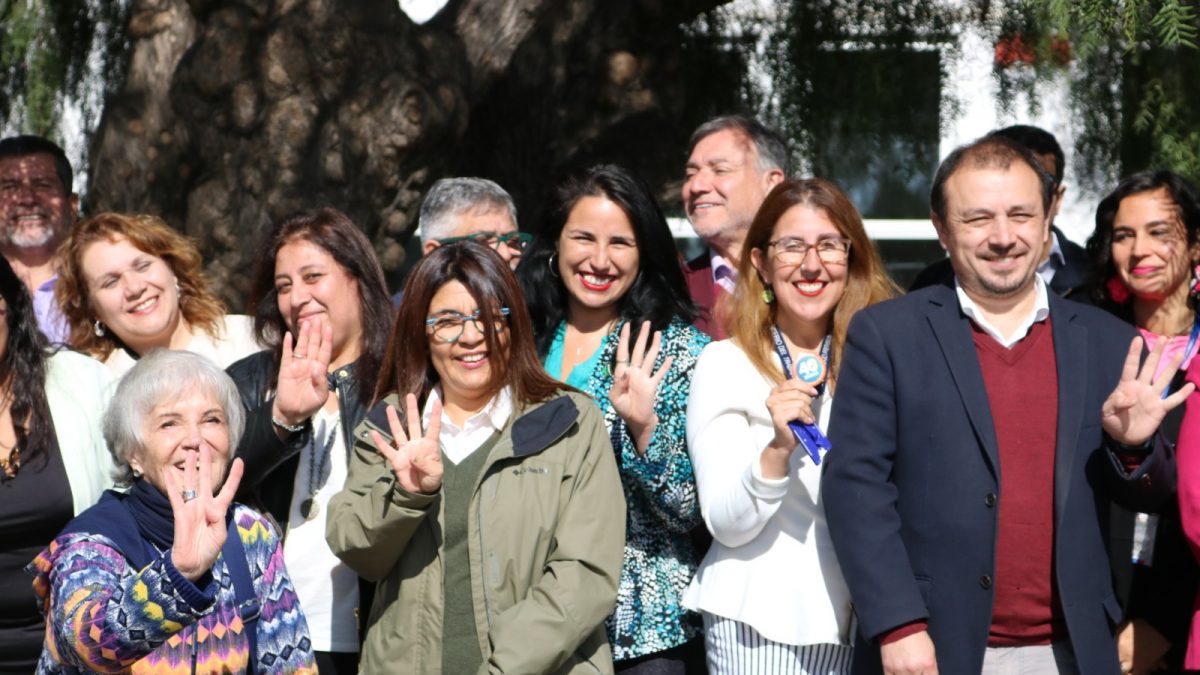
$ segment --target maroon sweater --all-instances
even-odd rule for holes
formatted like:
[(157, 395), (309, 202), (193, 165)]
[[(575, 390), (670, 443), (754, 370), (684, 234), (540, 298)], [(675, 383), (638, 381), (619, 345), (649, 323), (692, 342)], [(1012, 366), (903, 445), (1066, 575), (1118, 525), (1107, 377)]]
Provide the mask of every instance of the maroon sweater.
[(988, 644), (995, 647), (1046, 644), (1066, 637), (1065, 623), (1054, 577), (1054, 472), (1057, 431), (1058, 385), (1051, 323), (1049, 319), (1034, 324), (1027, 336), (1008, 350), (973, 325), (974, 341), (988, 396), (999, 453), (1000, 480), (993, 612)]

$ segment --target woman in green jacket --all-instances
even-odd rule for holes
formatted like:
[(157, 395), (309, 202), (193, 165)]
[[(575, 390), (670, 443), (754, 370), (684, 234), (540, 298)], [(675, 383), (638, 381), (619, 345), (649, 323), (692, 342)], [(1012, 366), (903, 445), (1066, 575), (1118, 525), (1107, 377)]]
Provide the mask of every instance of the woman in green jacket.
[(546, 376), (537, 357), (530, 322), (515, 278), (495, 252), (469, 241), (440, 247), (419, 262), (408, 279), (376, 389), (377, 403), (355, 432), (355, 446), (345, 490), (331, 500), (326, 536), (333, 551), (361, 576), (378, 583), (359, 668), (365, 673), (612, 673), (611, 653), (602, 623), (614, 606), (624, 546), (625, 504), (613, 452), (602, 417), (589, 398)]

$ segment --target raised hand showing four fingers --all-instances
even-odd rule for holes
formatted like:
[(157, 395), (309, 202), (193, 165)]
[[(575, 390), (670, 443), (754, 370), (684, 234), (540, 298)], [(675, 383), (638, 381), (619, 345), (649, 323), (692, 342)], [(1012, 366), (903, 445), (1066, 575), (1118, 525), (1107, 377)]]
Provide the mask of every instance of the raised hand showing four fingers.
[(626, 322), (620, 333), (613, 384), (609, 392), (609, 398), (614, 410), (626, 423), (638, 451), (644, 453), (658, 423), (658, 419), (654, 409), (658, 387), (673, 363), (673, 356), (666, 357), (658, 370), (654, 372), (654, 365), (660, 352), (662, 337), (661, 331), (655, 331), (652, 343), (647, 347), (650, 330), (650, 321), (644, 321), (631, 352), (630, 347), (630, 324)]
[(213, 466), (212, 449), (202, 443), (198, 453), (188, 452), (182, 478), (173, 470), (164, 471), (167, 495), (171, 504), (174, 520), (174, 537), (171, 555), (174, 566), (187, 579), (195, 581), (211, 568), (219, 554), (227, 536), (226, 515), (233, 500), (243, 472), (242, 459), (235, 459), (230, 465), (228, 475), (219, 493), (214, 496), (213, 491), (216, 471)]
[(299, 425), (314, 414), (325, 404), (329, 394), (327, 373), (332, 354), (332, 326), (320, 316), (300, 321), (299, 331), (293, 349), (291, 333), (285, 333), (282, 344), (282, 351), (275, 398), (272, 413), (279, 420), (290, 425)]
[(1143, 343), (1141, 337), (1135, 337), (1132, 341), (1118, 386), (1105, 401), (1102, 407), (1101, 418), (1103, 429), (1114, 441), (1129, 445), (1139, 445), (1145, 442), (1158, 428), (1166, 413), (1183, 402), (1196, 386), (1189, 383), (1164, 399), (1163, 394), (1175, 375), (1183, 357), (1182, 353), (1176, 354), (1160, 375), (1155, 376), (1167, 341), (1163, 340), (1153, 349), (1139, 369), (1139, 362)]
[(375, 430), (371, 430), (371, 438), (379, 453), (388, 460), (399, 485), (408, 492), (430, 494), (436, 492), (442, 484), (443, 468), (438, 441), (442, 408), (440, 403), (435, 402), (431, 410), (429, 426), (422, 435), (420, 415), (415, 394), (406, 395), (406, 416), (408, 424), (408, 435), (404, 431), (395, 408), (389, 405), (386, 412), (394, 446)]

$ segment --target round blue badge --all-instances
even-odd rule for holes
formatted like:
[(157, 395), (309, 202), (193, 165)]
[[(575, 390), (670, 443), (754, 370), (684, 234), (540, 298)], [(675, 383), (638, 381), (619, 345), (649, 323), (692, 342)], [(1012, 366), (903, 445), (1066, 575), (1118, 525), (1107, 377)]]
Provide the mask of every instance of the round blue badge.
[(823, 361), (819, 357), (811, 355), (807, 355), (800, 358), (797, 362), (795, 368), (798, 378), (807, 383), (815, 383), (821, 380), (825, 367)]

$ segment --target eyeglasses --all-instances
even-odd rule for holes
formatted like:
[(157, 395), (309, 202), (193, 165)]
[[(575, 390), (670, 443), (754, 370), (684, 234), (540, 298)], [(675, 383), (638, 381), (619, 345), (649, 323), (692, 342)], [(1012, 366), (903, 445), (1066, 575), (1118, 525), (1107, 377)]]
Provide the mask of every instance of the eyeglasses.
[(462, 241), (471, 241), (498, 251), (501, 245), (505, 246), (514, 251), (520, 253), (533, 239), (532, 234), (521, 232), (512, 232), (500, 234), (490, 231), (481, 231), (468, 235), (462, 236), (441, 238), (436, 240), (442, 245), (446, 245)]
[[(443, 343), (453, 344), (460, 340), (464, 331), (467, 322), (473, 322), (476, 332), (485, 333), (485, 327), (480, 315), (480, 310), (476, 309), (471, 315), (464, 315), (450, 310), (426, 319), (425, 324), (432, 329), (433, 336)], [(501, 307), (493, 312), (493, 329), (496, 333), (504, 329), (506, 318), (510, 313), (510, 309), (506, 307)]]
[(847, 259), (850, 246), (850, 240), (838, 238), (827, 238), (821, 239), (814, 244), (810, 244), (796, 237), (784, 237), (767, 243), (767, 248), (775, 247), (774, 258), (779, 264), (790, 265), (798, 265), (803, 261), (810, 249), (815, 249), (818, 257), (822, 262), (831, 263), (843, 262)]

